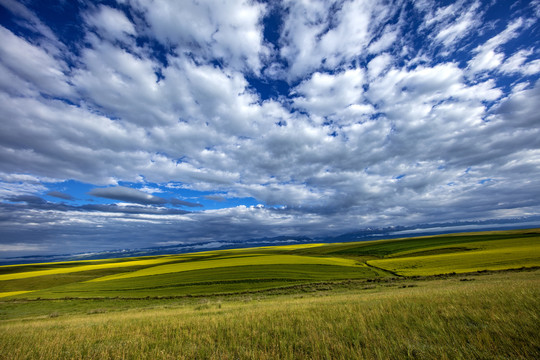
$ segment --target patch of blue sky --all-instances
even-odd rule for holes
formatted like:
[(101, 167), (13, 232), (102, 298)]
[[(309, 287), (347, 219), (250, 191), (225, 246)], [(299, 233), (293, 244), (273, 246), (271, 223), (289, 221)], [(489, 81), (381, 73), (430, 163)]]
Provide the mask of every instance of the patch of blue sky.
[(275, 99), (281, 96), (288, 96), (291, 88), (285, 81), (277, 79), (272, 80), (270, 79), (263, 79), (253, 76), (246, 76), (246, 79), (252, 88), (255, 90), (262, 101), (270, 99)]
[[(196, 211), (211, 210), (235, 207), (243, 205), (247, 207), (258, 205), (262, 203), (251, 197), (230, 197), (225, 193), (192, 190), (179, 187), (170, 187), (154, 183), (145, 183), (119, 182), (118, 185), (135, 189), (163, 198), (169, 201), (174, 198), (188, 202), (202, 205), (202, 207), (194, 207), (176, 206), (170, 203), (163, 204), (162, 206), (173, 208), (180, 207), (190, 211)], [(68, 180), (63, 182), (53, 183), (44, 183), (48, 190), (41, 194), (42, 198), (53, 203), (66, 202), (71, 205), (80, 206), (88, 204), (111, 204), (123, 202), (123, 201), (93, 196), (88, 193), (92, 190), (96, 188), (96, 186), (74, 180)], [(64, 199), (57, 196), (47, 195), (51, 192), (58, 192), (71, 197), (71, 199)]]
[[(97, 204), (108, 204), (112, 202), (108, 199), (93, 197), (87, 193), (96, 186), (93, 185), (74, 180), (65, 180), (67, 181), (52, 183), (42, 183), (49, 190), (40, 195), (47, 201), (56, 203), (69, 201), (69, 204), (78, 206), (90, 203)], [(53, 191), (59, 192), (71, 196), (72, 200), (63, 199), (53, 196), (48, 195), (46, 194)]]

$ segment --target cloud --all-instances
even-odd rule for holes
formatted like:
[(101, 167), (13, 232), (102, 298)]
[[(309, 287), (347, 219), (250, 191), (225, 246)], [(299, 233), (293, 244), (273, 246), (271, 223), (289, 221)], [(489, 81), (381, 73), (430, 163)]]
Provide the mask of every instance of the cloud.
[(114, 187), (102, 188), (98, 188), (92, 189), (89, 193), (89, 195), (104, 198), (129, 202), (147, 205), (165, 204), (167, 201), (166, 199), (149, 194), (132, 188), (120, 186), (116, 186)]
[(246, 1), (235, 1), (219, 3), (211, 1), (185, 1), (181, 3), (159, 0), (152, 3), (136, 0), (131, 3), (136, 9), (145, 15), (145, 20), (150, 26), (151, 34), (165, 46), (179, 49), (180, 52), (189, 52), (197, 58), (208, 62), (217, 59), (233, 69), (246, 69), (251, 71), (258, 72), (261, 66), (260, 57), (264, 55), (267, 51), (263, 43), (262, 30), (260, 22), (265, 12), (265, 7), (262, 3)]
[(96, 211), (107, 214), (108, 213), (134, 214), (135, 215), (178, 215), (187, 214), (188, 212), (183, 210), (173, 209), (162, 207), (145, 207), (128, 205), (108, 204), (88, 204), (81, 206), (70, 208), (71, 211)]
[[(334, 75), (316, 72), (309, 79), (304, 81), (294, 89), (293, 93), (298, 95), (294, 99), (294, 103), (298, 108), (306, 110), (315, 117), (320, 117), (321, 120), (330, 115), (334, 114), (341, 115), (339, 113), (352, 105), (360, 103), (363, 94), (364, 76), (364, 71), (361, 69), (351, 69)], [(345, 116), (339, 116), (340, 120)]]
[(396, 40), (399, 34), (398, 30), (385, 30), (380, 38), (373, 42), (369, 45), (368, 50), (371, 53), (378, 54), (392, 46)]
[(424, 19), (424, 27), (432, 28), (432, 35), (434, 42), (444, 46), (447, 52), (454, 47), (466, 36), (476, 29), (481, 27), (482, 23), (480, 20), (482, 18), (481, 3), (477, 1), (459, 1), (443, 7), (440, 7), (435, 10), (428, 11)]
[(73, 200), (74, 198), (70, 195), (69, 194), (57, 191), (51, 191), (47, 192), (47, 195), (62, 199), (67, 200)]
[(32, 195), (20, 195), (9, 197), (4, 199), (5, 203), (0, 203), (5, 210), (10, 209), (14, 211), (20, 211), (24, 209), (35, 211), (43, 211), (56, 212), (58, 216), (60, 213), (73, 212), (83, 213), (92, 212), (98, 212), (101, 214), (96, 217), (109, 216), (115, 216), (118, 214), (127, 215), (127, 219), (132, 219), (128, 216), (135, 215), (179, 215), (188, 214), (188, 211), (173, 209), (161, 206), (147, 205), (121, 204), (100, 204), (70, 205), (63, 203), (56, 203), (47, 201), (38, 196)]
[[(179, 242), (178, 233), (182, 234), (181, 242), (186, 245), (211, 242), (239, 242), (251, 239), (281, 236), (295, 236), (298, 232), (311, 237), (325, 236), (329, 226), (333, 226), (333, 236), (359, 229), (357, 224), (372, 223), (377, 216), (384, 220), (385, 214), (374, 214), (354, 215), (350, 213), (332, 214), (307, 214), (291, 209), (277, 209), (242, 206), (196, 213), (178, 214), (133, 214), (93, 211), (56, 211), (50, 210), (46, 213), (37, 211), (29, 212), (22, 208), (2, 205), (0, 209), (0, 228), (3, 234), (18, 234), (18, 243), (30, 246), (40, 246), (42, 254), (75, 253), (84, 251), (90, 241), (95, 251), (133, 248)], [(413, 212), (403, 211), (404, 225), (411, 223), (416, 224), (418, 220)], [(440, 219), (439, 224), (448, 218), (452, 218), (457, 214), (447, 214), (442, 211), (428, 220)], [(75, 233), (79, 241), (59, 242), (59, 238), (71, 238)], [(434, 199), (432, 205), (434, 209), (440, 208), (440, 200)], [(30, 221), (35, 225), (31, 231), (25, 225), (26, 221)], [(31, 233), (36, 231), (40, 233), (39, 241)], [(480, 211), (483, 207), (479, 204), (473, 211)], [(392, 221), (387, 220), (387, 226), (395, 225)], [(9, 222), (3, 217), (11, 213)], [(23, 213), (29, 217), (23, 221)], [(490, 195), (489, 191), (481, 195)], [(392, 213), (386, 210), (386, 216)], [(155, 239), (149, 243), (148, 238)], [(398, 209), (393, 209), (394, 214)]]
[(19, 25), (40, 37), (43, 37), (46, 41), (41, 42), (40, 45), (56, 55), (60, 55), (62, 50), (66, 50), (65, 46), (51, 29), (40, 20), (38, 16), (26, 7), (23, 3), (12, 0), (0, 0), (0, 5), (12, 13), (15, 17), (20, 17), (24, 21), (18, 21)]
[(174, 198), (168, 199), (149, 194), (149, 193), (128, 187), (120, 186), (113, 186), (115, 187), (99, 188), (92, 189), (88, 194), (93, 196), (110, 199), (145, 205), (163, 205), (169, 203), (175, 206), (196, 207), (203, 207), (202, 204), (190, 202)]
[(0, 199), (8, 198), (13, 196), (26, 195), (31, 194), (40, 193), (48, 189), (43, 185), (41, 183), (39, 178), (33, 176), (20, 174), (0, 174)]
[(0, 244), (0, 251), (3, 252), (36, 252), (40, 251), (44, 249), (42, 246), (35, 245), (22, 243), (16, 243), (12, 244)]
[(25, 95), (36, 94), (36, 91), (42, 91), (50, 95), (69, 97), (72, 93), (72, 88), (68, 83), (64, 72), (67, 71), (67, 66), (63, 61), (55, 59), (46, 49), (35, 45), (19, 37), (0, 25), (0, 52), (2, 72), (4, 75), (0, 77), (0, 83), (4, 89), (8, 90), (11, 94)]
[(223, 202), (227, 200), (226, 199), (224, 196), (218, 195), (206, 195), (205, 198), (206, 199), (219, 202)]
[(536, 133), (535, 124), (540, 123), (540, 116), (534, 104), (540, 101), (540, 80), (537, 80), (533, 86), (525, 88), (519, 85), (515, 86), (514, 91), (506, 98), (491, 110), (493, 115), (500, 115), (504, 121), (504, 126), (508, 126), (514, 128), (519, 127), (531, 131)]
[[(540, 102), (537, 74), (539, 70), (538, 50), (532, 36), (538, 24), (529, 5), (467, 1), (440, 4), (436, 1), (285, 1), (279, 4), (244, 1), (217, 4), (209, 2), (128, 1), (117, 6), (85, 5), (65, 18), (82, 20), (70, 33), (70, 21), (51, 22), (32, 1), (21, 4), (3, 0), (9, 19), (0, 28), (0, 162), (0, 198), (3, 204), (1, 238), (20, 238), (34, 245), (35, 233), (43, 234), (45, 247), (86, 233), (84, 242), (104, 236), (95, 246), (113, 246), (106, 241), (118, 236), (122, 245), (130, 245), (127, 234), (137, 224), (136, 244), (152, 244), (152, 239), (201, 241), (238, 239), (242, 236), (321, 234), (353, 227), (530, 215), (539, 211), (533, 195), (538, 193), (538, 153), (540, 133), (536, 104)], [(51, 185), (68, 180), (90, 185), (90, 195), (130, 204), (101, 205), (87, 201), (68, 188)], [(78, 206), (44, 201), (43, 194), (66, 200), (75, 195)], [(265, 41), (270, 9), (274, 18), (272, 44)], [(264, 204), (260, 207), (230, 207), (232, 203)], [(213, 209), (201, 208), (205, 200), (215, 201)], [(495, 5), (507, 10), (507, 16), (499, 16)], [(174, 206), (198, 210), (189, 213)]]
[(121, 40), (125, 40), (127, 35), (135, 35), (136, 33), (134, 26), (122, 11), (106, 6), (100, 5), (95, 12), (87, 15), (86, 18), (86, 22), (97, 29), (99, 33), (110, 40), (120, 39)]
[[(402, 8), (398, 5), (385, 7), (377, 3), (366, 1), (345, 1), (341, 3), (334, 3), (322, 1), (299, 2), (295, 1), (286, 2), (287, 10), (281, 41), (280, 55), (288, 61), (291, 65), (287, 72), (289, 80), (295, 80), (321, 67), (326, 68), (335, 68), (363, 53), (375, 37), (380, 26)], [(398, 32), (388, 31), (378, 41), (373, 43), (372, 52), (381, 51), (390, 46)]]
[(533, 54), (532, 49), (521, 49), (511, 56), (505, 59), (504, 63), (500, 66), (499, 71), (504, 74), (513, 74), (520, 73), (524, 75), (531, 75), (535, 74), (540, 73), (540, 60), (536, 59), (531, 59)]
[(510, 23), (505, 30), (491, 38), (485, 43), (475, 48), (473, 52), (477, 55), (469, 61), (469, 68), (473, 73), (493, 69), (499, 66), (502, 62), (504, 58), (504, 54), (498, 51), (498, 48), (513, 38), (517, 37), (519, 33), (518, 31), (522, 26), (526, 25), (522, 18), (518, 18)]
[(6, 198), (5, 200), (12, 202), (23, 202), (32, 205), (39, 205), (46, 204), (46, 201), (41, 198), (37, 196), (29, 195), (17, 195), (19, 196), (14, 196)]
[(173, 205), (177, 206), (196, 207), (203, 207), (203, 205), (202, 204), (190, 202), (182, 200), (176, 198), (172, 198), (168, 201)]
[(389, 64), (390, 66), (392, 62), (392, 56), (387, 53), (384, 53), (377, 56), (370, 61), (367, 66), (369, 75), (371, 79), (378, 77), (384, 70), (388, 68)]

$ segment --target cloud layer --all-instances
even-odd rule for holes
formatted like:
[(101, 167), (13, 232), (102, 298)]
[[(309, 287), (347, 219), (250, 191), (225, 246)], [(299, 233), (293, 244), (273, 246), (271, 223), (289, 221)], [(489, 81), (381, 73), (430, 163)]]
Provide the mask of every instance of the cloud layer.
[[(80, 2), (76, 9), (61, 1), (51, 10), (45, 10), (35, 2), (0, 1), (7, 15), (0, 25), (0, 201), (0, 246), (54, 251), (69, 243), (76, 249), (88, 247), (115, 248), (130, 242), (143, 246), (163, 241), (227, 240), (241, 236), (294, 235), (341, 232), (364, 227), (538, 215), (540, 208), (540, 98), (538, 30), (540, 2), (487, 2), (461, 0), (443, 6), (436, 1), (291, 1), (271, 2), (233, 1), (217, 4), (212, 1), (158, 1)], [(80, 195), (60, 187), (66, 180), (92, 186)], [(122, 235), (127, 229), (138, 229), (129, 241)], [(214, 209), (201, 207), (201, 201), (213, 201)], [(241, 203), (248, 197), (262, 206)], [(191, 213), (174, 207), (189, 207)]]

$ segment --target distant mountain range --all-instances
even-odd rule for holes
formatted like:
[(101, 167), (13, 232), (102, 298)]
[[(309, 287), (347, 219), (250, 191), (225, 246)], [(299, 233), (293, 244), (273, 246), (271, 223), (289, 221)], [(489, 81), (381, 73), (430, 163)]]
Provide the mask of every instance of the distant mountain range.
[(394, 226), (378, 228), (367, 228), (352, 232), (345, 233), (337, 236), (314, 237), (300, 236), (283, 236), (242, 240), (218, 240), (194, 243), (181, 243), (172, 245), (151, 247), (135, 249), (123, 249), (72, 254), (38, 255), (4, 258), (0, 258), (0, 265), (83, 260), (91, 260), (126, 257), (152, 256), (228, 249), (315, 243), (329, 243), (363, 241), (418, 236), (424, 236), (473, 231), (522, 229), (540, 227), (540, 216), (531, 216), (526, 218), (495, 220), (473, 221), (463, 221), (459, 222), (422, 224), (411, 226)]

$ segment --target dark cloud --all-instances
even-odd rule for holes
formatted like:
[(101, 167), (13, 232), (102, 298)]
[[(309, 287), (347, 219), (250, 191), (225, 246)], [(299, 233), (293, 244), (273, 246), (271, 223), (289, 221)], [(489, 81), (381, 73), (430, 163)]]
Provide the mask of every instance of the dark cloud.
[(131, 188), (120, 186), (114, 186), (116, 187), (100, 188), (96, 188), (91, 190), (88, 194), (93, 196), (115, 200), (123, 201), (141, 204), (150, 205), (161, 205), (167, 203), (166, 199), (159, 197)]
[(207, 195), (203, 198), (210, 200), (219, 202), (223, 202), (227, 200), (226, 199), (224, 196), (218, 195)]
[(173, 205), (177, 206), (196, 207), (203, 207), (203, 205), (202, 204), (190, 202), (182, 200), (176, 198), (172, 198), (168, 200)]
[(15, 196), (8, 197), (4, 200), (11, 202), (22, 202), (26, 203), (30, 205), (42, 205), (47, 203), (45, 200), (37, 196), (31, 195), (19, 195)]
[(167, 199), (149, 194), (139, 190), (122, 186), (115, 186), (117, 187), (100, 188), (92, 189), (89, 193), (89, 195), (104, 198), (128, 202), (146, 205), (163, 205), (169, 203), (176, 206), (195, 207), (203, 207), (202, 204), (190, 202), (174, 198)]
[[(22, 195), (4, 199), (6, 201), (24, 204), (18, 204), (0, 203), (6, 209), (21, 210), (25, 209), (32, 210), (55, 211), (60, 212), (95, 212), (97, 211), (105, 213), (142, 214), (169, 215), (177, 215), (188, 214), (188, 211), (164, 207), (146, 206), (137, 206), (129, 205), (123, 206), (115, 204), (87, 204), (78, 206), (61, 203), (57, 203), (49, 202), (37, 196), (26, 195)], [(9, 219), (13, 219), (10, 215)]]
[(160, 207), (159, 208), (153, 207), (126, 206), (119, 206), (115, 204), (89, 204), (75, 207), (71, 210), (98, 211), (108, 213), (140, 214), (170, 215), (177, 215), (190, 213), (183, 210)]
[[(133, 249), (170, 243), (192, 244), (218, 242), (240, 242), (252, 239), (268, 238), (280, 236), (296, 236), (300, 234), (313, 238), (334, 237), (345, 233), (358, 231), (358, 224), (370, 220), (369, 216), (360, 218), (345, 214), (328, 214), (317, 216), (310, 214), (311, 223), (304, 220), (303, 213), (293, 209), (274, 209), (251, 207), (241, 207), (209, 212), (174, 214), (164, 210), (160, 215), (155, 209), (141, 209), (132, 214), (114, 205), (94, 206), (85, 206), (85, 211), (72, 207), (66, 211), (50, 212), (36, 211), (28, 212), (28, 207), (23, 207), (12, 204), (0, 204), (0, 233), (16, 237), (20, 243), (27, 244), (30, 250), (39, 247), (42, 253), (71, 253), (87, 251), (89, 242), (93, 244), (92, 251), (127, 249)], [(475, 224), (474, 222), (462, 223), (451, 221), (454, 216), (464, 214), (445, 214), (441, 211), (430, 219), (433, 225), (423, 224), (421, 228), (458, 226)], [(413, 224), (417, 221), (414, 215), (405, 213), (403, 217), (405, 226), (396, 226), (391, 222), (378, 221), (390, 229), (400, 230), (417, 228)], [(516, 218), (512, 221), (494, 219), (488, 224), (505, 224), (518, 223), (528, 220)], [(9, 238), (3, 236), (0, 240), (0, 246), (10, 244)], [(33, 227), (24, 226), (28, 222), (33, 222)], [(26, 253), (21, 245), (20, 255)], [(538, 217), (530, 219), (538, 224)], [(376, 226), (367, 231), (376, 232)], [(440, 223), (434, 219), (443, 219)], [(493, 212), (486, 215), (497, 215)], [(57, 239), (68, 239), (65, 242)]]
[(518, 90), (511, 93), (509, 97), (505, 99), (492, 110), (493, 114), (499, 115), (507, 121), (505, 125), (513, 127), (520, 127), (528, 129), (535, 128), (535, 125), (540, 124), (540, 113), (536, 110), (535, 106), (540, 100), (540, 80), (537, 80), (532, 88)]
[(46, 194), (50, 196), (66, 200), (73, 200), (74, 198), (70, 195), (69, 194), (57, 191), (50, 191), (46, 193)]

